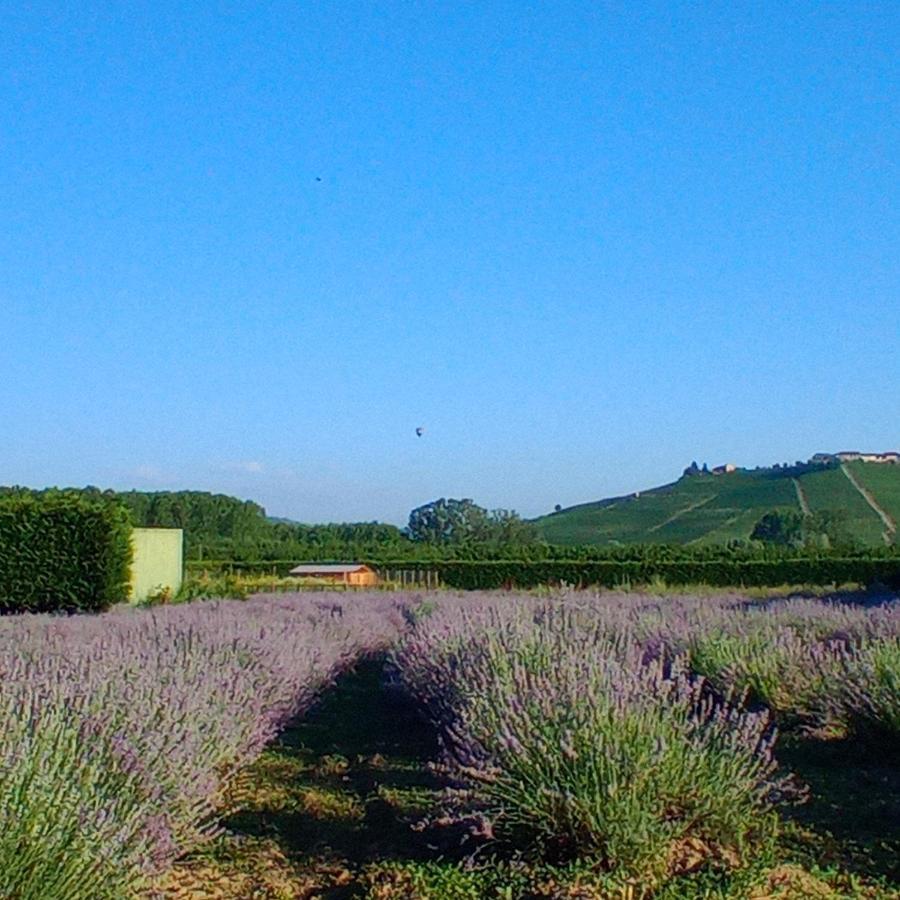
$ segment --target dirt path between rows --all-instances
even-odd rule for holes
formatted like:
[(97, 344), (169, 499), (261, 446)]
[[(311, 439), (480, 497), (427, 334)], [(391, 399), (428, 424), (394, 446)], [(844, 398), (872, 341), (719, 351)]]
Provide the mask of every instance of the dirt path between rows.
[(684, 515), (702, 506), (715, 498), (716, 495), (710, 495), (699, 500), (679, 510), (664, 521), (648, 529), (648, 533), (656, 531), (677, 520)]
[(792, 482), (794, 486), (798, 502), (802, 512), (806, 516), (810, 516), (812, 513), (809, 503), (801, 484), (797, 478), (791, 478)]
[(231, 800), (238, 811), (225, 819), (226, 837), (198, 854), (177, 864), (164, 894), (165, 900), (246, 900), (252, 898), (297, 898), (301, 900), (345, 900), (367, 896), (379, 864), (413, 862), (439, 858), (447, 849), (434, 845), (434, 835), (410, 827), (437, 806), (442, 784), (427, 765), (439, 756), (436, 736), (406, 699), (384, 685), (381, 662), (366, 662), (340, 680), (308, 717), (286, 729), (246, 774)]

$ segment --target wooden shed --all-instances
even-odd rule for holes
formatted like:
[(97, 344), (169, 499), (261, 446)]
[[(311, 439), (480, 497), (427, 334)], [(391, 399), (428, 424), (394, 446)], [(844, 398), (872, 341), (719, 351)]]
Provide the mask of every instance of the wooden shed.
[(289, 571), (291, 576), (321, 579), (352, 586), (365, 586), (378, 584), (377, 572), (368, 565), (355, 563), (345, 564), (312, 564), (300, 564)]

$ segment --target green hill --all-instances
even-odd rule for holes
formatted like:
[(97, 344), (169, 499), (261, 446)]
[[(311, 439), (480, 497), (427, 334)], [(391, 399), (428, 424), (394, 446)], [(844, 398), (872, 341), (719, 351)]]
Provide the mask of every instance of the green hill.
[(724, 543), (733, 539), (748, 539), (756, 522), (766, 513), (778, 509), (815, 513), (825, 511), (841, 512), (850, 535), (865, 545), (882, 545), (897, 541), (896, 523), (900, 520), (900, 465), (853, 462), (842, 465), (807, 464), (786, 468), (742, 469), (726, 474), (687, 474), (672, 484), (621, 497), (577, 505), (534, 520), (544, 540), (557, 544), (586, 544), (609, 545), (642, 542), (669, 543)]

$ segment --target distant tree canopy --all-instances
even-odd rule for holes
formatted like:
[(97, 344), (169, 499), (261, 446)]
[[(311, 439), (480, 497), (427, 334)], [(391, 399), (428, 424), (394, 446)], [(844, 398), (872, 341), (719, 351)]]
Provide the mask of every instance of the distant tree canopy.
[(764, 515), (756, 524), (751, 534), (751, 539), (770, 544), (798, 548), (852, 548), (855, 543), (848, 528), (846, 513), (840, 510), (825, 510), (806, 515), (798, 511), (786, 510), (775, 510)]
[[(61, 492), (101, 498), (126, 506), (134, 526), (153, 527), (175, 527), (184, 529), (186, 557), (190, 559), (277, 560), (353, 561), (380, 556), (403, 557), (411, 542), (397, 526), (375, 522), (310, 525), (269, 519), (260, 504), (224, 495), (198, 491), (116, 492), (90, 486)], [(0, 495), (17, 493), (42, 494), (46, 492), (17, 487), (0, 488)]]
[(838, 511), (821, 512), (805, 517), (793, 510), (775, 510), (758, 521), (751, 541), (733, 541), (728, 545), (624, 544), (620, 546), (554, 546), (540, 539), (534, 524), (505, 509), (488, 510), (469, 500), (439, 499), (411, 511), (408, 529), (377, 522), (325, 524), (304, 524), (267, 518), (263, 506), (226, 495), (195, 491), (167, 492), (117, 492), (90, 487), (80, 489), (37, 491), (20, 487), (0, 487), (0, 495), (62, 493), (84, 494), (127, 507), (133, 525), (184, 528), (187, 559), (265, 565), (271, 562), (372, 562), (463, 560), (585, 560), (656, 561), (740, 559), (776, 559), (796, 555), (797, 550), (867, 556), (896, 556), (899, 547), (863, 548), (852, 541), (844, 515)]
[(531, 523), (523, 520), (513, 511), (504, 509), (488, 510), (476, 504), (470, 499), (451, 499), (441, 498), (414, 509), (410, 514), (407, 534), (415, 542), (439, 545), (455, 545), (476, 544), (513, 547), (539, 542), (538, 529)]

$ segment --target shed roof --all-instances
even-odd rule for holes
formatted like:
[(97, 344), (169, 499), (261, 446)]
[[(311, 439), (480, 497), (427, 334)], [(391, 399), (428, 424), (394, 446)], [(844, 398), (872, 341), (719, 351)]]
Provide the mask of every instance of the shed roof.
[(370, 569), (366, 564), (302, 564), (295, 567), (290, 570), (290, 574), (295, 575), (338, 574), (347, 574), (362, 571), (367, 571)]

